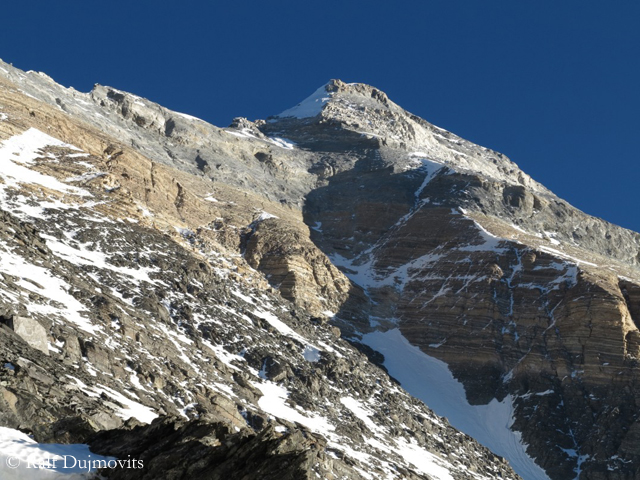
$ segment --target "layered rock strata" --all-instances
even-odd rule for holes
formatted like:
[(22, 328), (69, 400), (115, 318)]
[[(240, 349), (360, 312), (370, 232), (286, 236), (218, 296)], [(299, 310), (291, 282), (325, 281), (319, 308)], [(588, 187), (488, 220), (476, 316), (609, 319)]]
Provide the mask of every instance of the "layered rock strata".
[[(21, 72), (3, 63), (0, 78), (0, 103), (7, 120), (0, 121), (0, 138), (7, 139), (34, 127), (89, 154), (90, 168), (51, 146), (58, 162), (37, 161), (36, 170), (100, 195), (90, 210), (113, 219), (130, 218), (137, 222), (128, 227), (160, 235), (157, 248), (172, 251), (169, 241), (195, 252), (214, 272), (224, 272), (221, 282), (250, 280), (253, 286), (285, 299), (332, 335), (324, 323), (330, 319), (354, 342), (365, 341), (369, 332), (398, 330), (424, 353), (444, 361), (463, 385), (470, 405), (511, 398), (515, 410), (512, 428), (521, 433), (528, 452), (551, 478), (633, 479), (640, 461), (635, 441), (638, 436), (636, 367), (640, 343), (637, 323), (640, 313), (639, 235), (578, 211), (526, 175), (504, 155), (473, 144), (406, 112), (373, 86), (332, 81), (297, 106), (265, 121), (236, 120), (224, 130), (113, 88), (97, 86), (89, 95), (63, 88), (41, 74)], [(180, 319), (179, 327), (191, 324), (193, 307), (165, 306), (166, 294), (145, 292), (131, 308)], [(18, 192), (8, 191), (2, 208), (27, 215)], [(134, 261), (164, 270), (166, 265), (116, 253), (110, 262)], [(83, 225), (74, 248), (95, 240)], [(94, 306), (106, 321), (109, 309), (100, 302)], [(41, 202), (49, 197), (37, 189), (28, 193)], [(135, 240), (130, 251), (141, 251), (147, 240)], [(68, 242), (62, 231), (49, 242)], [(184, 282), (175, 288), (190, 295), (190, 286)], [(361, 346), (373, 360), (384, 362), (381, 357)]]
[[(179, 131), (179, 116), (136, 97), (111, 95), (110, 101), (145, 103), (152, 112), (176, 118), (174, 128), (161, 127), (161, 117), (135, 107), (115, 108), (96, 90), (89, 96), (60, 87), (43, 75), (23, 72), (0, 64), (0, 279), (0, 316), (15, 327), (14, 318), (28, 317), (45, 332), (46, 353), (21, 330), (0, 326), (0, 425), (30, 434), (38, 443), (87, 443), (96, 451), (119, 458), (144, 460), (145, 470), (118, 468), (100, 472), (110, 478), (168, 478), (187, 475), (215, 479), (240, 471), (252, 478), (394, 478), (427, 479), (518, 478), (507, 463), (433, 413), (343, 339), (327, 319), (353, 296), (364, 302), (362, 291), (353, 286), (310, 239), (299, 208), (285, 199), (243, 189), (240, 173), (270, 175), (254, 154), (243, 168), (239, 151), (280, 147), (261, 138), (246, 139), (186, 117), (191, 134), (200, 139), (212, 131), (225, 140), (218, 145), (236, 181), (217, 182), (185, 166), (193, 159), (176, 161), (159, 154), (158, 145)], [(192, 150), (191, 143), (173, 155)], [(291, 192), (301, 187), (292, 180)]]

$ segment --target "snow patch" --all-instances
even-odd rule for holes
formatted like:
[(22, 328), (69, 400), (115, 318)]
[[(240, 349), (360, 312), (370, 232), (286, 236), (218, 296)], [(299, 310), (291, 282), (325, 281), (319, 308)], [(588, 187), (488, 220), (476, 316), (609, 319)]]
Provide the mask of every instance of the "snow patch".
[[(490, 232), (474, 219), (470, 217), (465, 217), (471, 219), (477, 228), (481, 241), (479, 244), (472, 244), (461, 247), (457, 250), (464, 251), (486, 251), (505, 252), (504, 241), (506, 240), (495, 235)], [(463, 213), (460, 208), (461, 213)]]
[(150, 424), (158, 415), (152, 409), (132, 400), (120, 393), (106, 386), (98, 384), (95, 386), (88, 386), (78, 379), (68, 375), (68, 377), (75, 381), (77, 387), (90, 397), (96, 398), (104, 395), (109, 397), (122, 406), (114, 413), (125, 421), (133, 417), (143, 423)]
[(252, 132), (249, 128), (244, 128), (240, 130), (222, 130), (225, 131), (225, 132), (240, 138), (248, 138), (259, 139)]
[(442, 164), (432, 161), (425, 159), (419, 159), (420, 164), (417, 169), (426, 173), (422, 183), (419, 188), (415, 191), (414, 195), (416, 199), (419, 199), (423, 191), (427, 186), (433, 179), (444, 167)]
[(366, 425), (369, 430), (373, 433), (379, 432), (383, 429), (374, 423), (370, 418), (372, 414), (369, 410), (364, 407), (361, 402), (357, 400), (352, 397), (343, 397), (339, 399), (341, 403)]
[(279, 319), (272, 313), (258, 310), (254, 310), (253, 314), (266, 321), (279, 332), (283, 335), (293, 338), (299, 341), (304, 344), (308, 342), (300, 335)]
[(53, 275), (48, 269), (28, 263), (20, 256), (15, 254), (4, 245), (0, 244), (0, 272), (18, 277), (16, 284), (49, 300), (45, 303), (37, 303), (26, 298), (22, 300), (25, 304), (29, 312), (62, 318), (73, 323), (83, 330), (91, 334), (103, 329), (101, 326), (95, 326), (86, 318), (80, 314), (85, 308), (77, 299), (68, 293), (70, 287), (67, 283)]
[(40, 150), (51, 146), (79, 150), (75, 147), (60, 141), (34, 128), (5, 140), (0, 147), (0, 177), (4, 179), (5, 186), (16, 186), (20, 184), (36, 184), (51, 190), (83, 196), (92, 196), (85, 190), (64, 184), (52, 176), (42, 174), (30, 169), (25, 165), (32, 165), (37, 158), (44, 157)]
[(290, 140), (278, 137), (270, 137), (268, 141), (273, 144), (284, 149), (291, 150), (295, 149), (296, 143), (291, 141)]
[(570, 260), (576, 263), (577, 265), (584, 264), (595, 267), (598, 267), (598, 265), (593, 263), (576, 258), (556, 249), (549, 247), (543, 246), (539, 246), (540, 250), (542, 251), (561, 258)]
[(522, 443), (520, 433), (510, 430), (513, 420), (513, 410), (512, 399), (509, 395), (501, 403), (494, 399), (487, 405), (472, 406), (467, 402), (464, 387), (452, 375), (445, 363), (427, 355), (418, 348), (410, 344), (397, 328), (386, 332), (377, 331), (363, 336), (362, 342), (385, 355), (385, 366), (393, 377), (400, 381), (402, 387), (412, 395), (420, 399), (437, 414), (448, 418), (449, 422), (456, 428), (471, 436), (497, 454), (506, 458), (517, 473), (527, 480), (550, 480), (545, 472), (526, 454), (526, 446)]
[(98, 178), (108, 175), (104, 172), (89, 172), (84, 174), (77, 176), (66, 178), (64, 182), (88, 182)]
[(259, 215), (259, 216), (254, 222), (254, 223), (258, 223), (264, 221), (268, 219), (276, 219), (280, 218), (278, 217), (277, 216), (264, 211)]
[(328, 84), (326, 84), (319, 88), (310, 96), (295, 106), (280, 113), (277, 117), (283, 118), (286, 117), (292, 117), (300, 119), (314, 117), (320, 114), (326, 102), (328, 102), (333, 95), (333, 93), (327, 92), (326, 88)]
[(118, 275), (124, 275), (129, 277), (137, 282), (146, 282), (151, 284), (155, 283), (148, 274), (160, 271), (156, 268), (141, 267), (138, 269), (127, 267), (121, 267), (113, 265), (107, 262), (108, 256), (96, 249), (91, 250), (87, 247), (93, 246), (89, 243), (83, 244), (78, 244), (78, 249), (58, 240), (54, 237), (44, 234), (40, 235), (46, 240), (47, 245), (51, 250), (53, 254), (74, 264), (112, 271)]
[(190, 115), (174, 111), (173, 113), (188, 120), (204, 122), (205, 121), (201, 119)]
[(259, 407), (270, 415), (287, 421), (300, 423), (315, 432), (329, 436), (335, 429), (326, 418), (319, 415), (315, 415), (307, 416), (303, 415), (297, 410), (287, 405), (286, 400), (288, 396), (287, 390), (283, 387), (268, 381), (261, 383), (253, 383), (253, 385), (261, 391), (263, 395), (258, 402)]
[(412, 464), (419, 470), (439, 480), (454, 480), (448, 469), (438, 464), (435, 456), (426, 451), (417, 444), (413, 438), (410, 442), (403, 438), (395, 440), (398, 448), (397, 452), (408, 462)]
[(93, 462), (108, 462), (116, 459), (112, 457), (106, 457), (91, 453), (88, 446), (84, 444), (40, 444), (24, 433), (10, 428), (0, 427), (0, 477), (4, 480), (77, 480), (94, 478), (96, 469), (91, 467), (102, 465)]

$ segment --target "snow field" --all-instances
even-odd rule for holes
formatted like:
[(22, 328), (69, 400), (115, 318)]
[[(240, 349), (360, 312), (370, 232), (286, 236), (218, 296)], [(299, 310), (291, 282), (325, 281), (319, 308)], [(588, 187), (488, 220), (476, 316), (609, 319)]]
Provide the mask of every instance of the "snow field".
[(521, 442), (520, 434), (509, 429), (513, 422), (513, 412), (512, 399), (509, 395), (501, 403), (495, 399), (487, 405), (473, 406), (467, 402), (463, 386), (453, 376), (445, 363), (427, 355), (418, 348), (410, 344), (397, 328), (386, 332), (377, 331), (363, 336), (362, 341), (385, 356), (384, 364), (394, 378), (401, 382), (403, 388), (422, 401), (438, 415), (446, 417), (452, 426), (471, 436), (497, 454), (508, 459), (514, 470), (526, 480), (549, 480), (548, 475), (526, 454), (526, 446)]

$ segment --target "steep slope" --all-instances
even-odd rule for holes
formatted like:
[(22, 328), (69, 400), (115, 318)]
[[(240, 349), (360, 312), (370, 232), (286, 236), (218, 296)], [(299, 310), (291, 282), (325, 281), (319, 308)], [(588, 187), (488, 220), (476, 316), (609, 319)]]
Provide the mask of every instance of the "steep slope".
[(472, 144), (405, 111), (372, 86), (331, 81), (297, 106), (265, 121), (236, 120), (224, 130), (113, 88), (97, 86), (88, 95), (63, 88), (41, 73), (24, 73), (2, 63), (3, 113), (9, 120), (0, 123), (3, 139), (35, 127), (92, 154), (94, 170), (71, 167), (64, 178), (99, 175), (88, 182), (127, 199), (126, 216), (122, 212), (124, 200), (116, 201), (112, 218), (131, 217), (152, 230), (163, 232), (218, 261), (220, 269), (231, 268), (238, 278), (249, 276), (258, 288), (271, 288), (322, 326), (329, 318), (369, 358), (384, 365), (405, 388), (510, 461), (525, 478), (545, 478), (531, 458), (552, 478), (631, 479), (638, 476), (637, 361), (639, 353), (638, 311), (640, 235), (579, 212), (526, 175), (504, 155)]
[[(86, 452), (86, 448), (48, 444), (90, 444), (95, 458), (119, 458), (126, 463), (103, 472), (111, 478), (227, 478), (242, 471), (243, 478), (340, 478), (479, 479), (518, 478), (505, 462), (431, 412), (347, 342), (325, 320), (352, 296), (363, 303), (364, 297), (311, 241), (299, 208), (273, 193), (243, 189), (247, 180), (278, 177), (260, 156), (245, 152), (290, 151), (291, 147), (261, 134), (244, 138), (188, 118), (179, 137), (179, 115), (138, 99), (151, 110), (176, 119), (172, 132), (155, 128), (162, 121), (147, 112), (134, 118), (121, 109), (112, 110), (96, 88), (90, 96), (62, 88), (41, 74), (22, 72), (0, 63), (0, 321), (1, 351), (0, 410), (3, 478), (50, 478), (70, 472), (61, 466), (28, 470), (29, 452)], [(196, 157), (180, 158), (210, 137), (224, 163), (222, 178), (207, 178)], [(168, 154), (162, 142), (186, 145)], [(9, 428), (31, 434), (37, 446)], [(279, 188), (278, 183), (264, 181), (264, 188)], [(287, 183), (292, 193), (300, 186), (293, 180)], [(239, 122), (235, 134), (248, 136)], [(312, 174), (299, 173), (301, 185)]]
[[(312, 238), (353, 281), (364, 288), (369, 298), (369, 318), (359, 319), (340, 313), (336, 321), (351, 334), (391, 357), (385, 362), (391, 374), (404, 379), (412, 361), (401, 363), (397, 352), (384, 347), (396, 343), (397, 332), (423, 352), (445, 362), (465, 389), (469, 407), (499, 401), (514, 404), (513, 430), (521, 432), (528, 451), (552, 478), (636, 478), (640, 458), (636, 449), (639, 336), (636, 313), (637, 309), (639, 235), (578, 211), (529, 178), (504, 156), (477, 146), (433, 126), (401, 109), (372, 87), (334, 82), (327, 85), (315, 111), (293, 109), (273, 118), (261, 129), (268, 134), (278, 133), (319, 154), (325, 173), (316, 189), (306, 196), (305, 221), (314, 226)], [(436, 397), (421, 395), (420, 382), (434, 377), (419, 372), (406, 387), (429, 403), (442, 402), (441, 414), (459, 416), (456, 427), (467, 429), (471, 407), (462, 416)], [(344, 150), (358, 144), (348, 159), (333, 152)], [(494, 448), (495, 434), (482, 441)], [(373, 335), (372, 330), (388, 333)]]

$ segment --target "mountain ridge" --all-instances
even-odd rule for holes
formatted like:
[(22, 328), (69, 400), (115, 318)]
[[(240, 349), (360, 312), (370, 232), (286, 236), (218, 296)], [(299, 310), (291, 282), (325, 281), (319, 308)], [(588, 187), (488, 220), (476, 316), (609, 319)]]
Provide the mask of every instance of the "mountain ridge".
[[(81, 182), (123, 195), (132, 206), (120, 211), (188, 245), (218, 249), (240, 273), (245, 268), (261, 288), (272, 290), (322, 324), (335, 324), (350, 341), (381, 349), (398, 333), (424, 355), (444, 361), (464, 389), (468, 408), (508, 400), (513, 410), (513, 427), (522, 434), (521, 444), (551, 478), (633, 478), (637, 455), (632, 440), (637, 429), (635, 364), (640, 347), (637, 323), (639, 235), (582, 213), (535, 182), (502, 155), (458, 138), (399, 108), (375, 87), (332, 81), (323, 88), (330, 98), (313, 118), (272, 117), (255, 123), (239, 117), (225, 130), (171, 111), (133, 95), (98, 85), (89, 95), (58, 87), (40, 75), (11, 71), (11, 77), (31, 95), (43, 97), (50, 109), (27, 107), (22, 124), (53, 125), (63, 139), (95, 155), (96, 178), (78, 171)], [(388, 352), (384, 361), (391, 375), (401, 378), (401, 359)], [(60, 111), (100, 133), (79, 134), (83, 128), (63, 124)], [(0, 135), (16, 134), (19, 129), (0, 121)], [(51, 174), (58, 169), (42, 164)], [(367, 102), (353, 103), (354, 96)]]
[[(109, 469), (110, 478), (159, 478), (188, 473), (201, 478), (219, 478), (241, 470), (250, 478), (377, 478), (474, 478), (517, 477), (503, 461), (450, 427), (407, 394), (343, 340), (335, 327), (284, 299), (241, 255), (249, 248), (259, 257), (265, 248), (260, 237), (272, 230), (301, 238), (309, 234), (290, 206), (222, 185), (211, 186), (211, 181), (148, 159), (135, 148), (66, 113), (54, 98), (49, 106), (21, 93), (5, 80), (0, 80), (2, 157), (1, 190), (3, 229), (0, 258), (2, 319), (7, 325), (0, 329), (3, 360), (0, 411), (2, 425), (32, 434), (39, 443), (89, 443), (94, 452), (122, 458), (126, 452), (144, 462), (145, 470)], [(331, 266), (309, 242), (300, 255), (318, 259), (317, 270), (331, 273)], [(11, 330), (20, 318), (30, 319), (34, 336)], [(175, 431), (174, 442), (157, 445), (158, 432)], [(46, 353), (34, 348), (36, 335), (48, 345)], [(10, 460), (2, 459), (2, 475), (11, 475)], [(400, 403), (407, 409), (393, 407), (393, 420), (386, 413), (387, 406)], [(234, 135), (221, 133), (236, 149)], [(331, 288), (337, 288), (336, 279), (329, 278)], [(184, 456), (183, 445), (192, 446)]]

